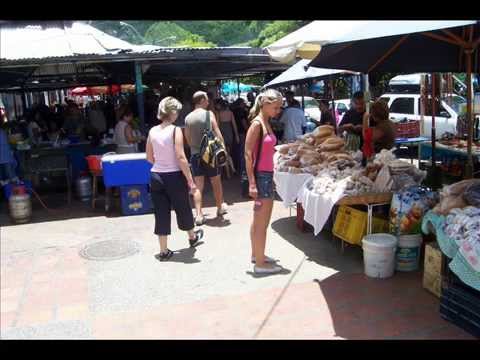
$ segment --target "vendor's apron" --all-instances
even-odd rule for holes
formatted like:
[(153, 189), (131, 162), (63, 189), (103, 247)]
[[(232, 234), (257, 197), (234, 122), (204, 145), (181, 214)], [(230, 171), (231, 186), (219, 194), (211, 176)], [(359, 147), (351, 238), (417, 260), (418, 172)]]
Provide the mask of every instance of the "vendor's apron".
[(361, 137), (358, 135), (350, 133), (347, 133), (346, 137), (345, 138), (345, 150), (349, 151), (353, 151), (355, 152), (359, 150), (360, 149), (361, 141)]

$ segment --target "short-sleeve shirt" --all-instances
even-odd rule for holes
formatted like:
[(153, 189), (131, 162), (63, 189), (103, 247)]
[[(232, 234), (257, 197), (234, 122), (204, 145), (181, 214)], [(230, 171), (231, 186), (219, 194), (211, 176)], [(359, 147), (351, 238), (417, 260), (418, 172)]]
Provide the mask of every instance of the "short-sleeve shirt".
[[(188, 129), (190, 134), (190, 147), (192, 155), (198, 154), (200, 151), (201, 142), (203, 137), (204, 132), (207, 128), (206, 122), (207, 120), (207, 111), (203, 109), (197, 109), (186, 116), (185, 121), (185, 125)], [(210, 114), (210, 121), (212, 118), (212, 114)]]
[(355, 126), (364, 124), (363, 123), (363, 118), (364, 112), (360, 113), (358, 112), (354, 109), (349, 109), (345, 114), (340, 124), (340, 126), (342, 126), (348, 124), (352, 124)]
[(303, 134), (303, 127), (306, 126), (306, 118), (303, 110), (295, 107), (287, 107), (283, 112), (279, 120), (280, 122), (284, 124), (284, 140), (289, 141), (294, 141)]

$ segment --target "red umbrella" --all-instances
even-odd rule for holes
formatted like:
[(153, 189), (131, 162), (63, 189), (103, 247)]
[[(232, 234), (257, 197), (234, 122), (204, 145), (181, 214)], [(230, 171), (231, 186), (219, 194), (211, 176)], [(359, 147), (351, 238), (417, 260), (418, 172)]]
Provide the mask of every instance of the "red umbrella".
[(77, 96), (92, 95), (91, 92), (90, 88), (86, 87), (78, 87), (71, 90), (71, 94)]

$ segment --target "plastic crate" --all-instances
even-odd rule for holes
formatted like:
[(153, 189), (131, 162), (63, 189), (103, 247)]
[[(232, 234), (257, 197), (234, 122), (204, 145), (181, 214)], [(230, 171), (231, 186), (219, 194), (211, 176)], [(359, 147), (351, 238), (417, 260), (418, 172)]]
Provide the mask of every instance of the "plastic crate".
[(151, 211), (152, 207), (151, 197), (148, 191), (148, 185), (130, 185), (128, 186), (121, 186), (120, 189), (121, 198), (122, 214), (125, 215), (137, 215), (149, 213)]
[[(347, 206), (340, 206), (336, 217), (333, 229), (333, 234), (339, 238), (351, 244), (360, 245), (363, 238), (367, 233), (367, 222), (368, 216), (366, 212)], [(375, 217), (372, 217), (372, 233), (381, 233), (388, 232), (389, 225), (387, 220)]]
[(395, 123), (395, 127), (396, 135), (397, 138), (410, 138), (419, 137), (420, 135), (420, 122), (415, 120), (410, 120), (412, 121), (404, 122), (399, 122)]

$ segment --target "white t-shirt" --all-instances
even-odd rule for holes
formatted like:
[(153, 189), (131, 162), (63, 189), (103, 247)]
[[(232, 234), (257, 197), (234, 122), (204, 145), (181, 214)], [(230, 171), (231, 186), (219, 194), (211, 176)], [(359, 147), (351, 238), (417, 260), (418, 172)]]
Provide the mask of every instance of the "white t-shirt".
[(297, 140), (297, 137), (302, 135), (303, 131), (302, 127), (306, 125), (306, 119), (303, 110), (298, 108), (292, 107), (287, 107), (283, 112), (279, 120), (280, 122), (284, 124), (284, 133), (283, 137), (285, 141), (293, 141)]
[(35, 142), (38, 140), (35, 136), (34, 131), (35, 130), (40, 130), (40, 128), (38, 124), (34, 121), (32, 121), (28, 124), (27, 128), (28, 134), (30, 139)]
[(115, 128), (114, 135), (114, 141), (117, 145), (117, 153), (123, 154), (128, 153), (133, 153), (137, 152), (136, 145), (137, 144), (129, 144), (125, 134), (125, 130), (126, 128), (129, 124), (126, 122), (121, 120), (117, 124)]

